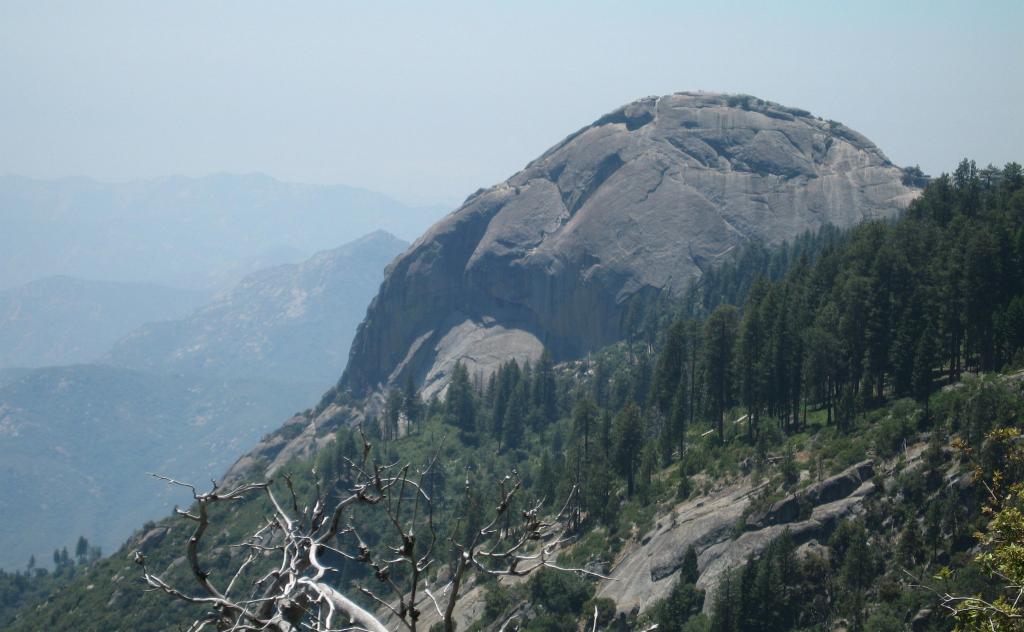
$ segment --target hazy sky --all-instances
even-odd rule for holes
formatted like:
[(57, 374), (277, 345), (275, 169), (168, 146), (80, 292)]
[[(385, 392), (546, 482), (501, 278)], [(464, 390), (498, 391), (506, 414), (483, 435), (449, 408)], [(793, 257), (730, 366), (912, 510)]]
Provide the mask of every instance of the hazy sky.
[(109, 181), (178, 174), (261, 171), (289, 181), (356, 184), (408, 200), (457, 202), (477, 188), (503, 180), (566, 135), (612, 109), (641, 96), (687, 90), (746, 92), (846, 123), (870, 137), (898, 164), (920, 164), (928, 173), (950, 170), (963, 155), (985, 163), (1024, 159), (1024, 2), (717, 2), (373, 2), (140, 2), (0, 1), (0, 173), (47, 177), (84, 174)]

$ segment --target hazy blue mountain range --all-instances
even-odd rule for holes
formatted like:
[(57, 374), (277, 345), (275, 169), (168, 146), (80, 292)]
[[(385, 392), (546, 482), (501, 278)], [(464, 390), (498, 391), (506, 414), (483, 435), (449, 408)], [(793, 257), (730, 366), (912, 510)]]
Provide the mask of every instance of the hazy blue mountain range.
[[(33, 369), (0, 367), (0, 478), (9, 484), (0, 489), (0, 569), (23, 565), (32, 553), (46, 561), (53, 548), (72, 544), (79, 534), (110, 551), (143, 521), (165, 515), (172, 505), (189, 499), (149, 479), (147, 471), (161, 472), (201, 483), (220, 476), (235, 458), (290, 415), (310, 404), (343, 370), (353, 335), (380, 283), (387, 264), (409, 245), (389, 233), (378, 231), (297, 264), (278, 265), (246, 276), (237, 286), (186, 315), (202, 295), (146, 285), (86, 282), (64, 278), (51, 279), (0, 294), (8, 298), (3, 312), (12, 314), (0, 329), (0, 353), (17, 354), (21, 364), (31, 364), (33, 351), (48, 361), (102, 357), (103, 363)], [(145, 320), (172, 315), (179, 319), (145, 323), (110, 348), (118, 327), (121, 333)]]
[(0, 386), (0, 511), (0, 568), (23, 566), (31, 553), (44, 562), (54, 547), (71, 546), (80, 533), (109, 552), (143, 521), (166, 514), (175, 503), (187, 503), (187, 497), (148, 477), (146, 472), (157, 472), (201, 483), (221, 474), (232, 458), (320, 392), (321, 386), (267, 381), (224, 380), (155, 374), (107, 366), (81, 365), (26, 371)]
[(93, 281), (57, 275), (0, 292), (0, 367), (34, 367), (81, 363), (94, 361), (109, 349), (113, 343), (146, 322), (183, 317), (210, 299), (209, 293), (190, 290), (183, 290), (143, 283), (125, 283)]
[(1, 387), (26, 375), (32, 371), (32, 369), (21, 367), (16, 367), (12, 368), (0, 368), (0, 387)]
[(381, 282), (386, 265), (409, 245), (385, 231), (378, 231), (343, 246), (318, 253), (303, 263), (277, 266), (247, 276), (236, 287), (185, 318), (146, 324), (116, 344), (103, 360), (107, 363), (141, 369), (191, 374), (202, 373), (235, 378), (259, 378), (320, 383), (325, 387), (334, 382), (344, 369), (353, 336)]
[(266, 265), (298, 262), (318, 251), (328, 249), (380, 228), (412, 240), (444, 213), (441, 207), (409, 207), (378, 193), (351, 187), (286, 183), (262, 174), (218, 175), (199, 178), (176, 177), (121, 183), (104, 183), (84, 178), (37, 180), (14, 176), (0, 176), (0, 286), (5, 289), (45, 277), (61, 274), (92, 279), (151, 282), (196, 289), (226, 289), (244, 275)]

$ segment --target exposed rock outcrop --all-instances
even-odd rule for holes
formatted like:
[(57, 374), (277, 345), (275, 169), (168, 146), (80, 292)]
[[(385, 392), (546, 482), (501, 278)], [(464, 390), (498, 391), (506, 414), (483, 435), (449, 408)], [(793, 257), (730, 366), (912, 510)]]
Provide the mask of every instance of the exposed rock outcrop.
[[(860, 511), (865, 498), (876, 490), (871, 480), (874, 463), (866, 461), (852, 466), (837, 475), (813, 485), (774, 504), (753, 527), (748, 521), (748, 530), (734, 537), (738, 522), (747, 511), (752, 497), (760, 488), (748, 480), (682, 503), (660, 519), (654, 528), (626, 551), (610, 576), (613, 581), (604, 583), (598, 594), (614, 599), (620, 612), (642, 611), (669, 593), (688, 547), (693, 546), (698, 554), (699, 579), (696, 586), (706, 591), (705, 611), (710, 611), (719, 580), (725, 572), (744, 563), (750, 555), (757, 555), (787, 530), (796, 544), (826, 540), (839, 521)], [(790, 499), (807, 503), (810, 514), (803, 516), (784, 513)]]
[(815, 507), (848, 497), (864, 483), (870, 480), (874, 472), (873, 461), (865, 460), (834, 476), (812, 485), (799, 492), (788, 496), (772, 504), (766, 511), (748, 517), (746, 523), (747, 529), (761, 529), (774, 525), (794, 522), (800, 519), (801, 509), (805, 507)]
[(427, 396), (444, 388), (454, 362), (463, 360), (472, 373), (487, 373), (503, 360), (536, 358), (545, 346), (558, 360), (576, 357), (620, 339), (624, 334), (623, 320), (631, 300), (665, 290), (675, 293), (731, 249), (752, 239), (775, 244), (828, 223), (845, 227), (866, 219), (895, 215), (918, 191), (903, 184), (902, 174), (871, 141), (841, 124), (816, 118), (809, 113), (744, 96), (681, 93), (636, 101), (605, 116), (562, 141), (505, 182), (469, 196), (463, 206), (436, 224), (392, 265), (357, 334), (341, 385), (359, 396), (411, 376)]

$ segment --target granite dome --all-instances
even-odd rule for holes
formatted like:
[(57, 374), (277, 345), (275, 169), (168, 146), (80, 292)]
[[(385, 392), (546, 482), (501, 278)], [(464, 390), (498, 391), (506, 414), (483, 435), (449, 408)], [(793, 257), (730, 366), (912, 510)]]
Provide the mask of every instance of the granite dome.
[(752, 240), (775, 244), (826, 224), (849, 226), (867, 219), (894, 216), (916, 196), (918, 190), (904, 184), (903, 173), (868, 139), (844, 125), (746, 95), (679, 93), (637, 100), (606, 115), (563, 140), (506, 181), (471, 195), (461, 207), (437, 223), (389, 267), (382, 285), (358, 331), (341, 387), (361, 396), (411, 377), (427, 396), (442, 389), (455, 362), (462, 359), (473, 373), (485, 374), (506, 359), (536, 358), (545, 346), (558, 359), (574, 358), (622, 338), (623, 315), (631, 297), (647, 292), (677, 292), (737, 246)]

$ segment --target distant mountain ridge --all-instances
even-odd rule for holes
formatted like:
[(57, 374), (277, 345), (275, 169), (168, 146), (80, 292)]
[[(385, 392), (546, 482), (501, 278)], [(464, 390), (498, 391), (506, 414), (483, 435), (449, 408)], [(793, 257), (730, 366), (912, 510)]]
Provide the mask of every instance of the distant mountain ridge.
[(210, 299), (209, 293), (190, 290), (184, 290), (143, 283), (124, 283), (93, 281), (64, 276), (57, 276), (38, 280), (15, 288), (0, 291), (0, 368), (15, 367), (35, 367), (74, 364), (95, 361), (119, 339), (134, 329), (149, 321), (183, 317)]
[[(246, 276), (236, 287), (177, 320), (149, 322), (121, 340), (101, 358), (104, 363), (38, 368), (0, 368), (0, 478), (9, 484), (0, 489), (0, 569), (23, 565), (31, 554), (44, 561), (53, 548), (72, 544), (80, 534), (109, 551), (143, 521), (160, 516), (188, 498), (149, 478), (147, 471), (179, 476), (198, 482), (219, 477), (234, 458), (278, 426), (280, 420), (308, 406), (341, 373), (355, 329), (383, 277), (386, 265), (409, 244), (382, 230), (321, 253), (301, 263), (276, 266)], [(88, 330), (101, 327), (87, 316), (105, 314), (65, 287), (66, 283), (109, 311), (123, 301), (121, 320), (142, 309), (130, 302), (141, 297), (135, 285), (99, 284), (114, 294), (114, 302), (98, 301), (78, 279), (57, 279), (52, 302), (69, 307), (59, 313), (72, 320), (77, 313), (81, 320), (73, 334), (57, 336), (47, 322), (30, 321), (23, 341), (51, 340), (54, 358), (63, 339), (80, 346), (87, 340), (95, 347), (105, 336), (89, 339)], [(159, 304), (167, 315), (182, 313), (191, 294), (158, 293), (153, 302), (178, 300), (178, 305)]]
[(148, 323), (118, 342), (103, 358), (105, 363), (151, 371), (213, 375), (224, 378), (254, 378), (331, 384), (344, 369), (350, 344), (367, 305), (379, 287), (385, 267), (410, 244), (384, 231), (377, 231), (348, 244), (319, 253), (302, 263), (276, 266), (248, 275), (237, 286), (183, 319)]
[(0, 177), (0, 289), (16, 286), (42, 277), (62, 274), (94, 279), (149, 282), (194, 289), (225, 289), (253, 269), (252, 260), (277, 264), (297, 261), (380, 228), (412, 240), (448, 209), (436, 206), (411, 207), (378, 193), (354, 187), (283, 182), (262, 174), (234, 175), (222, 174), (197, 178), (179, 176), (122, 183), (106, 183), (84, 178), (38, 180), (15, 176)]

